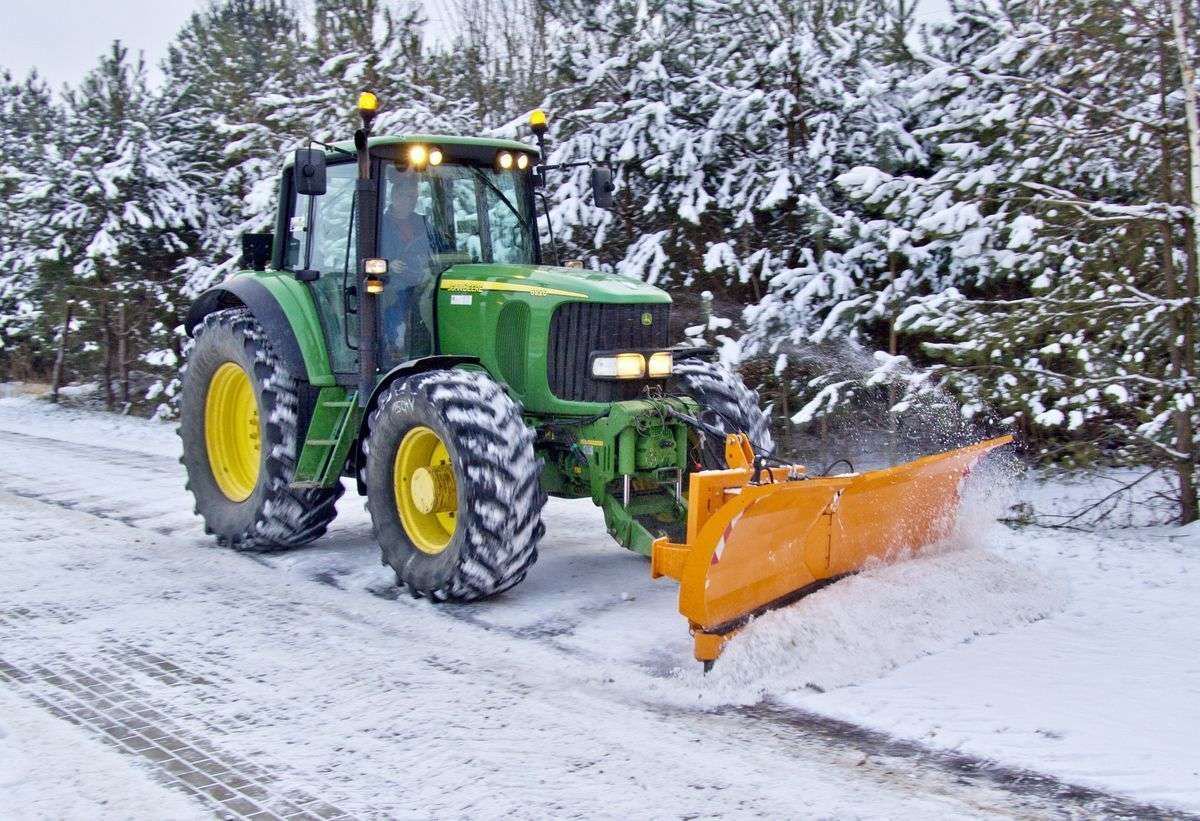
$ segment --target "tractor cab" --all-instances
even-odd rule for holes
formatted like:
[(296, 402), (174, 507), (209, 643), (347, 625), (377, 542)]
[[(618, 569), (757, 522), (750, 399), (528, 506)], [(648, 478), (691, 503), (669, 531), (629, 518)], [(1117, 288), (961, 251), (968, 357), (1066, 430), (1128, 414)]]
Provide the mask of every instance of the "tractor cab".
[[(378, 367), (386, 370), (402, 362), (432, 354), (436, 350), (435, 307), (439, 276), (454, 265), (478, 263), (537, 264), (541, 261), (533, 199), (532, 175), (538, 152), (518, 142), (432, 135), (371, 138), (368, 145), (374, 237), (363, 237), (370, 270), (366, 286), (375, 296), (378, 313)], [(280, 230), (284, 252), (281, 268), (311, 282), (335, 372), (350, 374), (357, 370), (356, 278), (360, 198), (358, 166), (352, 143), (334, 145), (317, 160), (307, 150), (300, 152), (285, 177)], [(310, 183), (323, 174), (324, 190)]]

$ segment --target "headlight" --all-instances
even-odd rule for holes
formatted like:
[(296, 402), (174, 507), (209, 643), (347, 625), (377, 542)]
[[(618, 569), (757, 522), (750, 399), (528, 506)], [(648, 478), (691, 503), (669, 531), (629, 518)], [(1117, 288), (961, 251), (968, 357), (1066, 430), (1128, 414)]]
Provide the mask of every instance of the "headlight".
[(428, 159), (428, 152), (425, 146), (420, 144), (413, 144), (408, 149), (407, 155), (410, 165), (415, 168), (422, 168), (426, 163)]
[(521, 153), (516, 156), (516, 165), (519, 170), (525, 170), (529, 164), (529, 155)]
[(441, 150), (435, 147), (429, 150), (428, 157), (429, 165), (434, 166), (440, 165), (443, 159), (443, 154)]
[(388, 263), (386, 259), (378, 258), (369, 258), (364, 260), (364, 273), (371, 275), (383, 275), (388, 273)]
[(592, 375), (597, 378), (620, 379), (633, 379), (642, 378), (646, 371), (646, 361), (642, 354), (634, 353), (618, 353), (620, 354), (604, 355), (595, 357), (592, 362)]
[(500, 169), (504, 170), (508, 170), (512, 168), (514, 163), (514, 156), (509, 152), (500, 152), (497, 156), (497, 163)]
[(669, 376), (672, 372), (673, 359), (671, 353), (667, 352), (658, 352), (651, 355), (648, 360), (647, 372), (649, 377), (654, 378), (660, 378)]

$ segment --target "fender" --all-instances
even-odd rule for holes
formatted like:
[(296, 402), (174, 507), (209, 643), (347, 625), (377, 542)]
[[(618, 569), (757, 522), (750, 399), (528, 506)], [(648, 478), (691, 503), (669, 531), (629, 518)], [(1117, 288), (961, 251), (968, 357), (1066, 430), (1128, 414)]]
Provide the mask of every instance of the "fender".
[(480, 365), (480, 359), (474, 356), (458, 355), (430, 355), (402, 363), (391, 369), (378, 381), (367, 402), (364, 406), (356, 437), (356, 445), (353, 450), (353, 474), (356, 480), (359, 495), (365, 496), (367, 491), (362, 478), (362, 443), (368, 431), (370, 416), (380, 397), (394, 381), (413, 375), (434, 370), (447, 370), (460, 365)]
[(268, 271), (235, 275), (202, 293), (191, 306), (185, 319), (185, 330), (190, 336), (206, 315), (225, 308), (245, 306), (266, 331), (276, 352), (283, 360), (289, 372), (307, 380), (310, 385), (321, 387), (337, 384), (330, 369), (322, 331), (312, 298), (306, 286), (290, 276)]

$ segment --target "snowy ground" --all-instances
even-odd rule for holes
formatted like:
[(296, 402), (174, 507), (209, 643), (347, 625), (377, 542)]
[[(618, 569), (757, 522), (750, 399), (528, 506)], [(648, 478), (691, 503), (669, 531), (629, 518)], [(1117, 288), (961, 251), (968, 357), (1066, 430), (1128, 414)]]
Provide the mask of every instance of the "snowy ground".
[[(861, 574), (760, 620), (734, 641), (711, 675), (700, 676), (670, 582), (650, 580), (646, 562), (608, 542), (599, 515), (587, 502), (550, 502), (541, 559), (525, 583), (496, 601), (442, 608), (399, 597), (381, 565), (360, 501), (348, 494), (332, 531), (311, 548), (267, 557), (218, 550), (205, 539), (182, 485), (177, 439), (166, 424), (52, 407), (16, 396), (0, 400), (0, 781), (4, 818), (189, 817), (211, 813), (374, 817), (763, 816), (1172, 816), (1200, 810), (1200, 534), (1177, 529), (1128, 531), (1107, 535), (974, 526), (948, 551)], [(975, 521), (985, 520), (1006, 497), (987, 486), (979, 495)]]

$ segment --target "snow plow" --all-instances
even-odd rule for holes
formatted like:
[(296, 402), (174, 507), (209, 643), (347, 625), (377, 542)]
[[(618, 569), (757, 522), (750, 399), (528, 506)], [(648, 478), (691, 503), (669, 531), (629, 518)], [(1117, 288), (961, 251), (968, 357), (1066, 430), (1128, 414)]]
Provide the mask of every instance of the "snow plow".
[(709, 667), (738, 628), (768, 609), (784, 606), (825, 585), (857, 571), (874, 559), (886, 560), (920, 550), (947, 537), (954, 526), (961, 483), (984, 454), (1013, 440), (1009, 435), (873, 472), (814, 477), (801, 465), (769, 467), (759, 463), (745, 434), (730, 434), (726, 440), (728, 470), (692, 473), (689, 493), (686, 543), (678, 544), (661, 537), (652, 544), (651, 576), (672, 578), (680, 583), (680, 612), (688, 619), (694, 640), (695, 657)]
[[(681, 580), (681, 609), (691, 622), (700, 659), (710, 662), (740, 619), (852, 570), (885, 548), (918, 546), (938, 534), (934, 512), (948, 506), (964, 466), (995, 442), (864, 477), (811, 477), (799, 466), (764, 467), (774, 445), (756, 394), (702, 348), (670, 345), (670, 295), (636, 278), (547, 263), (538, 230), (537, 193), (554, 167), (542, 163), (545, 115), (536, 111), (529, 121), (539, 147), (518, 141), (447, 135), (371, 136), (378, 100), (366, 92), (358, 99), (362, 124), (351, 141), (299, 149), (282, 165), (275, 233), (243, 236), (243, 269), (198, 296), (184, 321), (192, 342), (181, 377), (180, 426), (187, 480), (208, 534), (239, 550), (281, 550), (305, 545), (325, 533), (348, 480), (366, 499), (375, 539), (401, 590), (438, 601), (475, 601), (507, 591), (522, 581), (537, 558), (546, 497), (589, 498), (602, 510), (607, 531), (618, 544), (653, 559), (652, 572)], [(610, 172), (595, 167), (592, 185), (596, 205), (611, 205)], [(869, 518), (877, 508), (913, 532), (905, 540)]]

